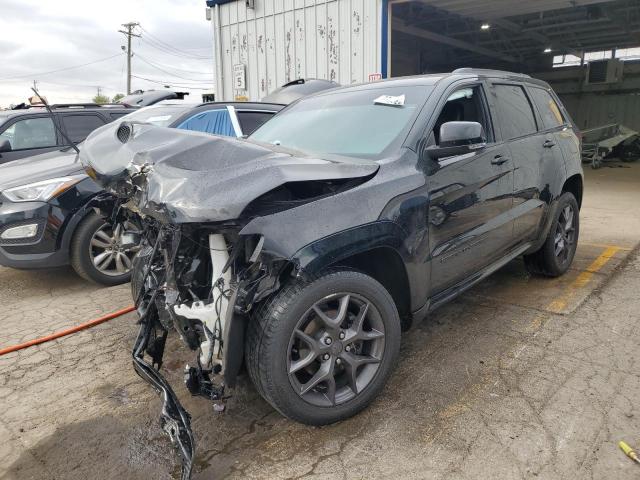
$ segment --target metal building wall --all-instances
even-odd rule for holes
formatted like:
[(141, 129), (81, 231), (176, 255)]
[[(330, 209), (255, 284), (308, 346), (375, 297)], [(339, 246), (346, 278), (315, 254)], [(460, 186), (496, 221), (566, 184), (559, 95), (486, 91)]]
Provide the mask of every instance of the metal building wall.
[[(255, 8), (247, 8), (245, 0), (241, 0), (214, 7), (212, 18), (218, 62), (216, 73), (218, 86), (216, 94), (218, 100), (231, 100), (240, 96), (255, 102), (283, 84), (298, 78), (319, 78), (333, 80), (344, 85), (368, 81), (371, 74), (381, 73), (382, 37), (382, 4), (386, 6), (387, 0), (255, 0)], [(245, 90), (234, 88), (233, 67), (240, 64), (245, 65)]]
[(640, 93), (636, 92), (607, 94), (597, 93), (585, 93), (578, 95), (565, 94), (560, 96), (563, 102), (579, 128), (586, 129), (613, 123), (619, 123), (640, 132)]

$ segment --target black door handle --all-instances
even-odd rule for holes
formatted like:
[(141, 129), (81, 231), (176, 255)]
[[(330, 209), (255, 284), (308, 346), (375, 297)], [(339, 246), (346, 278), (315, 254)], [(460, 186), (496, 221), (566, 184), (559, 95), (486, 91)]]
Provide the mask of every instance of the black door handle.
[(557, 144), (554, 141), (550, 140), (547, 139), (543, 144), (543, 147), (546, 148), (551, 148)]
[(496, 155), (491, 161), (492, 164), (495, 165), (501, 165), (506, 162), (510, 160), (508, 157), (505, 157), (501, 155)]

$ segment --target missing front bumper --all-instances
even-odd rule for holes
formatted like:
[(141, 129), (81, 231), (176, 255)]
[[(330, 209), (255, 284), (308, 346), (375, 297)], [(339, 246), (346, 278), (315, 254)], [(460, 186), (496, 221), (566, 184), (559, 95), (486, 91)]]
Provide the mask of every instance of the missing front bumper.
[[(147, 315), (143, 315), (140, 320), (141, 325), (132, 354), (134, 368), (137, 374), (151, 385), (162, 396), (163, 402), (160, 419), (160, 425), (164, 432), (168, 434), (172, 442), (177, 448), (182, 459), (182, 471), (181, 476), (182, 480), (189, 480), (191, 476), (195, 447), (195, 442), (191, 426), (191, 418), (188, 412), (181, 405), (175, 393), (167, 381), (159, 372), (162, 363), (162, 359), (167, 332)], [(152, 358), (152, 364), (144, 360), (145, 352), (149, 353)], [(156, 336), (157, 330), (162, 332), (160, 336)]]

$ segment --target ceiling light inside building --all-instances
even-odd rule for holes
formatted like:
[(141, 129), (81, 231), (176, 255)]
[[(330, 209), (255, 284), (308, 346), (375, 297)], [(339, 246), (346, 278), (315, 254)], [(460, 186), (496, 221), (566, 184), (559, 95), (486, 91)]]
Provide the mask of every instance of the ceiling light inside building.
[(483, 30), (487, 30), (491, 27), (490, 26), (488, 23), (484, 23), (481, 25), (481, 29)]
[(548, 47), (544, 49), (543, 53), (548, 53), (552, 52), (552, 49), (549, 47)]

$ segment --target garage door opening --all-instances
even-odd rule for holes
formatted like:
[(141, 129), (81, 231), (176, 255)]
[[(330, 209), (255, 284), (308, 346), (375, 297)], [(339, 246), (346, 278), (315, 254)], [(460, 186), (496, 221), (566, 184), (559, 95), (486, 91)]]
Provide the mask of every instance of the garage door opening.
[(581, 129), (587, 129), (609, 124), (621, 124), (640, 132), (640, 7), (635, 0), (598, 1), (592, 0), (546, 0), (542, 2), (514, 2), (506, 0), (398, 0), (389, 4), (389, 72), (392, 77), (451, 71), (461, 67), (498, 69), (526, 73), (549, 82), (560, 96)]

